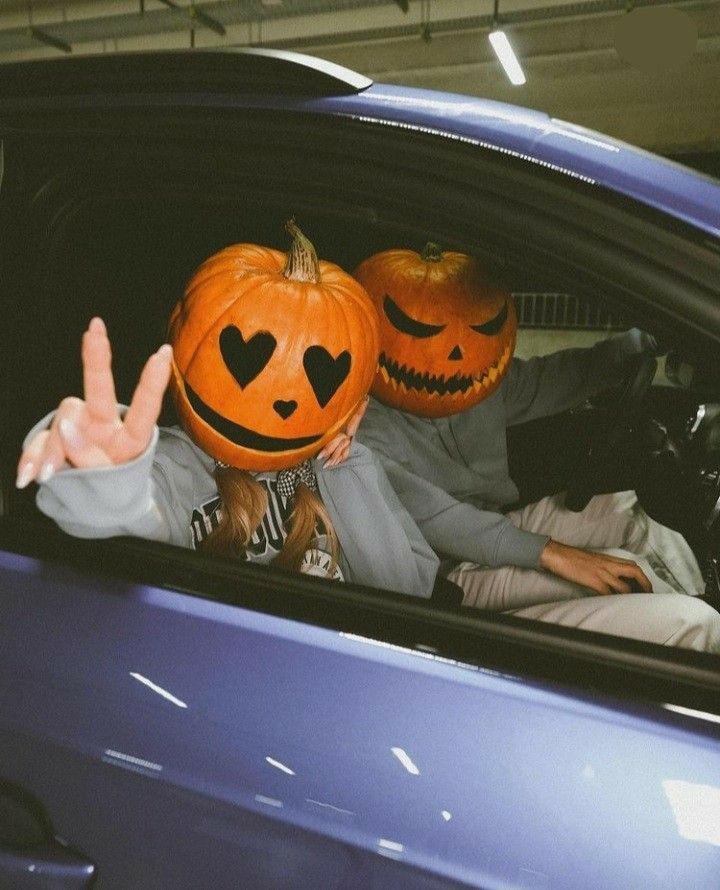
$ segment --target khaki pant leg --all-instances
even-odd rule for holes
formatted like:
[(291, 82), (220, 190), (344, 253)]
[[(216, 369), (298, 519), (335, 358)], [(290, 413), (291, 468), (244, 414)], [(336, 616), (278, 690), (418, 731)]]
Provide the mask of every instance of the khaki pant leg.
[(632, 491), (595, 497), (581, 514), (565, 510), (563, 494), (549, 497), (507, 515), (515, 524), (524, 529), (551, 536), (561, 542), (635, 560), (642, 567), (652, 584), (653, 594), (620, 594), (606, 597), (543, 571), (508, 566), (492, 569), (469, 562), (462, 562), (447, 576), (464, 589), (463, 605), (485, 609), (664, 644), (720, 652), (720, 615), (709, 606), (684, 595), (702, 593), (703, 579), (691, 550), (681, 535), (655, 522), (644, 513)]
[(703, 601), (678, 593), (664, 595), (646, 594), (621, 594), (605, 596), (593, 596), (566, 602), (545, 604), (507, 612), (516, 616), (651, 642), (701, 651), (720, 653), (720, 614)]

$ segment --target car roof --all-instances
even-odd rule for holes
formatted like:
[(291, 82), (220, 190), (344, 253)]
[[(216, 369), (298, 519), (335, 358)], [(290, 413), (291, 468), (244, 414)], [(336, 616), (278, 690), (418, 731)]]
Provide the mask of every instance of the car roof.
[(608, 136), (549, 116), (545, 113), (491, 100), (454, 94), (374, 83), (360, 94), (310, 101), (304, 106), (321, 113), (345, 114), (444, 135), (518, 157), (527, 161), (606, 188), (650, 206), (716, 237), (720, 237), (720, 182), (675, 162)]
[(492, 100), (443, 92), (376, 83), (360, 74), (321, 59), (286, 51), (252, 48), (112, 54), (3, 64), (0, 82), (0, 112), (21, 107), (56, 107), (71, 103), (109, 108), (120, 104), (177, 106), (201, 104), (206, 107), (271, 109), (345, 117), (437, 135), (512, 156), (578, 180), (603, 187), (658, 210), (716, 237), (720, 237), (720, 182), (660, 156), (580, 126), (553, 118), (542, 112)]

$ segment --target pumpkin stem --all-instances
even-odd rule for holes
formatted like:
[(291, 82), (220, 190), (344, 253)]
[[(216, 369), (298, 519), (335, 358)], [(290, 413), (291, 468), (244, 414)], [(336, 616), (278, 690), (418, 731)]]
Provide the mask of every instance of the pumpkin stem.
[(441, 261), (443, 256), (441, 248), (436, 243), (428, 242), (422, 252), (421, 257), (425, 262), (437, 262)]
[(286, 264), (283, 270), (284, 277), (290, 280), (319, 283), (321, 279), (319, 263), (314, 246), (298, 227), (293, 218), (286, 223), (286, 230), (293, 238), (293, 243), (289, 252)]

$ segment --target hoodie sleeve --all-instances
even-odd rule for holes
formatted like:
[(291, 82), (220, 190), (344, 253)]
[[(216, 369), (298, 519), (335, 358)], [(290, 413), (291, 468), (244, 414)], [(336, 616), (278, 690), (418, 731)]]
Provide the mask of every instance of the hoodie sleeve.
[(346, 580), (374, 587), (393, 590), (423, 598), (430, 598), (439, 564), (438, 558), (394, 492), (380, 463), (370, 450), (354, 441), (350, 457), (337, 467), (326, 470), (318, 460), (314, 463), (321, 495), (333, 522), (342, 550)]
[[(53, 519), (62, 530), (76, 537), (95, 538), (129, 535), (189, 546), (191, 496), (185, 489), (192, 485), (188, 470), (158, 454), (159, 429), (155, 428), (151, 441), (146, 450), (136, 458), (122, 465), (82, 469), (67, 466), (59, 470), (47, 481), (38, 485), (36, 503), (41, 512)], [(38, 424), (27, 437), (26, 442), (39, 431), (47, 428), (52, 419), (52, 414)]]
[(485, 566), (494, 567), (512, 565), (527, 568), (537, 568), (541, 553), (550, 537), (519, 529), (506, 517), (499, 513), (479, 509), (470, 504), (459, 501), (442, 489), (407, 469), (397, 462), (381, 455), (382, 463), (388, 478), (400, 502), (413, 518), (424, 538), (437, 553), (460, 560), (469, 560)]
[(652, 336), (638, 329), (633, 329), (600, 342), (588, 349), (574, 348), (527, 360), (513, 359), (503, 388), (508, 426), (562, 412), (578, 405), (591, 396), (621, 381), (628, 360), (644, 352), (656, 355), (657, 345)]

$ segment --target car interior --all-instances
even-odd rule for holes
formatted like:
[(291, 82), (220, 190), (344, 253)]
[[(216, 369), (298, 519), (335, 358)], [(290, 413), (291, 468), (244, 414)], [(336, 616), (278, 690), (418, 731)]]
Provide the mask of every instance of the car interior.
[[(114, 372), (119, 400), (128, 402), (145, 358), (164, 341), (168, 316), (194, 269), (215, 250), (240, 241), (288, 249), (285, 221), (293, 216), (316, 247), (318, 255), (350, 271), (365, 257), (392, 246), (421, 250), (427, 241), (479, 255), (490, 275), (515, 293), (520, 316), (519, 356), (590, 342), (634, 325), (653, 333), (661, 347), (659, 363), (643, 361), (630, 369), (624, 384), (567, 414), (510, 429), (511, 472), (525, 503), (564, 488), (577, 510), (595, 493), (634, 487), (650, 515), (685, 534), (708, 578), (707, 601), (717, 607), (720, 554), (720, 328), (711, 319), (720, 266), (718, 244), (676, 221), (555, 171), (533, 168), (523, 160), (450, 143), (432, 134), (375, 131), (350, 120), (332, 123), (268, 113), (176, 112), (159, 119), (146, 112), (115, 110), (111, 118), (96, 112), (45, 114), (42, 122), (27, 113), (2, 130), (4, 174), (0, 199), (6, 319), (2, 337), (6, 429), (2, 452), (3, 522), (7, 541), (37, 536), (49, 523), (34, 507), (34, 491), (15, 491), (15, 464), (25, 433), (66, 395), (81, 393), (80, 337), (92, 315), (105, 319), (114, 351)], [(218, 559), (145, 542), (142, 559), (160, 566), (166, 583), (199, 571), (203, 560), (217, 569)], [(461, 613), (458, 588), (440, 583), (429, 609)], [(302, 579), (317, 610), (328, 582)], [(275, 591), (299, 587), (275, 570), (269, 582)], [(258, 567), (237, 565), (235, 577), (259, 578)], [(169, 400), (160, 423), (175, 422)], [(84, 542), (64, 543), (65, 550), (88, 548)], [(541, 632), (572, 636), (573, 631), (543, 628)], [(387, 604), (400, 598), (385, 592)]]

